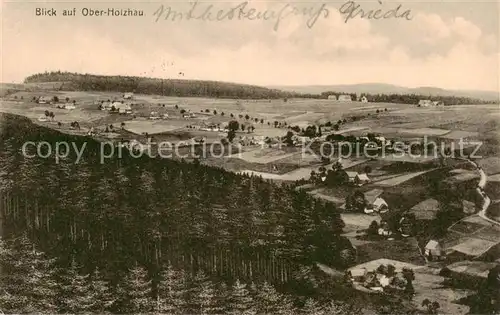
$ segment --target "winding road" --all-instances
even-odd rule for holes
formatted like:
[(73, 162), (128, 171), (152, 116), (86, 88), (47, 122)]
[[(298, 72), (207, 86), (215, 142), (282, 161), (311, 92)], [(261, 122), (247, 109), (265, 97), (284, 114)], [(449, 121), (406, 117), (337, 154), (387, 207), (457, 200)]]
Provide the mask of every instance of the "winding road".
[(475, 162), (469, 159), (462, 159), (467, 161), (475, 167), (478, 171), (480, 175), (480, 179), (477, 187), (476, 190), (481, 197), (483, 198), (484, 202), (482, 208), (478, 213), (479, 216), (485, 220), (491, 223), (498, 225), (500, 225), (500, 222), (497, 221), (492, 219), (487, 216), (487, 210), (491, 203), (491, 200), (487, 195), (484, 190), (485, 187), (487, 182), (487, 175), (481, 167)]

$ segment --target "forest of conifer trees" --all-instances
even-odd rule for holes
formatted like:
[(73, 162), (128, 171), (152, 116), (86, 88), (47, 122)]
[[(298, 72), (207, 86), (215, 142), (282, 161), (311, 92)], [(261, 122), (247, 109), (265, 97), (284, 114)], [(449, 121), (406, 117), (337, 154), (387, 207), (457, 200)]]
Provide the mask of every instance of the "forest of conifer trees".
[(310, 298), (298, 299), (288, 294), (280, 293), (266, 281), (260, 284), (241, 282), (238, 278), (230, 285), (209, 276), (201, 270), (193, 275), (166, 263), (160, 273), (155, 286), (146, 269), (139, 265), (132, 266), (117, 283), (112, 284), (98, 268), (89, 273), (82, 272), (82, 267), (74, 261), (61, 265), (57, 259), (50, 258), (38, 249), (24, 234), (9, 241), (0, 241), (0, 262), (3, 270), (0, 279), (0, 310), (5, 313), (67, 313), (71, 314), (94, 313), (109, 313), (198, 314), (353, 314), (360, 312), (357, 308), (344, 304), (321, 301)]
[[(21, 281), (46, 281), (49, 287), (56, 281), (71, 281), (52, 277), (52, 267), (66, 269), (75, 285), (97, 276), (98, 282), (89, 285), (104, 286), (101, 277), (116, 291), (114, 295), (135, 294), (138, 302), (153, 310), (165, 276), (171, 269), (184, 272), (187, 283), (206, 277), (218, 281), (199, 286), (213, 287), (226, 283), (230, 288), (227, 294), (234, 294), (231, 290), (257, 292), (252, 287), (269, 286), (269, 290), (288, 292), (294, 296), (310, 296), (314, 293), (308, 289), (301, 272), (319, 261), (342, 268), (354, 262), (355, 252), (349, 241), (341, 236), (343, 222), (334, 206), (314, 199), (304, 192), (297, 192), (290, 186), (274, 184), (261, 178), (231, 173), (222, 169), (167, 159), (143, 157), (136, 159), (126, 155), (99, 165), (99, 143), (90, 138), (65, 134), (33, 124), (25, 117), (3, 114), (0, 138), (0, 179), (2, 183), (0, 194), (0, 211), (2, 215), (2, 235), (4, 239), (22, 238), (21, 245), (12, 247), (15, 255), (3, 250), (2, 267), (24, 273), (30, 264), (33, 268), (33, 277)], [(26, 157), (21, 148), (26, 141), (54, 143), (64, 141), (86, 147), (83, 160), (76, 165), (74, 152), (57, 164), (53, 158)], [(65, 302), (41, 301), (50, 313), (50, 307), (70, 307), (75, 303), (87, 303), (86, 289), (70, 288), (82, 300)], [(21, 306), (8, 300), (10, 295), (24, 295), (15, 289), (5, 291), (6, 306), (14, 310)], [(135, 308), (119, 299), (113, 302), (114, 311), (124, 312)], [(133, 287), (145, 289), (143, 293), (131, 293), (124, 281), (140, 281)], [(41, 294), (53, 295), (52, 289), (40, 286)], [(26, 307), (41, 308), (38, 302), (28, 303)], [(27, 248), (33, 243), (36, 251), (28, 253)], [(37, 251), (44, 252), (50, 259), (37, 260), (44, 256)], [(288, 302), (279, 302), (279, 307), (287, 308)], [(36, 261), (23, 264), (23, 257)], [(249, 303), (258, 297), (249, 293)], [(32, 155), (35, 147), (29, 147), (28, 154)], [(218, 304), (231, 305), (230, 299)], [(248, 315), (257, 310), (249, 308)], [(293, 307), (300, 307), (295, 299)], [(105, 290), (95, 289), (92, 294)], [(234, 303), (232, 310), (240, 308)]]

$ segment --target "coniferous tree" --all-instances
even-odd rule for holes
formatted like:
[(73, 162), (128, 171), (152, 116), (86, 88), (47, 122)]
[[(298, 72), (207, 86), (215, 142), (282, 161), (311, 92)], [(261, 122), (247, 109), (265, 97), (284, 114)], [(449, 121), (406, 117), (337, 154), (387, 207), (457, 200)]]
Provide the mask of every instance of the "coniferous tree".
[(118, 292), (125, 296), (125, 307), (128, 311), (128, 313), (146, 313), (151, 311), (153, 307), (151, 279), (149, 281), (147, 271), (142, 267), (136, 266), (130, 269), (124, 280), (120, 289)]
[(186, 301), (187, 288), (186, 283), (185, 274), (183, 270), (175, 270), (170, 263), (161, 273), (158, 288), (158, 296), (155, 311), (161, 313), (176, 314), (180, 314), (184, 313)]
[(217, 313), (215, 285), (204, 272), (200, 270), (195, 276), (191, 283), (191, 287), (189, 291), (189, 307), (190, 313), (197, 314), (213, 314)]
[(317, 300), (310, 298), (308, 298), (305, 302), (303, 307), (300, 309), (300, 313), (306, 315), (321, 315), (325, 314), (324, 309), (324, 308)]
[(249, 291), (246, 284), (241, 283), (238, 278), (233, 285), (229, 297), (228, 310), (227, 314), (242, 315), (252, 315), (257, 313), (256, 310), (254, 300)]
[(229, 300), (230, 289), (226, 283), (224, 282), (219, 282), (216, 286), (215, 296), (216, 298), (216, 304), (215, 313), (218, 314), (225, 314), (228, 312), (229, 306), (228, 304)]
[(30, 313), (37, 312), (54, 313), (57, 309), (55, 301), (56, 291), (56, 283), (54, 279), (54, 274), (55, 268), (53, 259), (48, 259), (43, 253), (36, 250), (34, 246), (24, 234), (23, 236), (11, 243), (2, 246), (8, 248), (0, 251), (2, 255), (1, 260), (2, 266), (7, 272), (2, 272), (1, 281), (3, 291), (0, 297), (0, 307), (4, 312), (17, 313)]
[(266, 281), (259, 288), (257, 292), (256, 299), (256, 303), (259, 315), (262, 313), (267, 314), (293, 314), (293, 306), (289, 299), (283, 295), (276, 291), (277, 290)]
[(102, 274), (97, 268), (90, 276), (90, 291), (94, 293), (95, 301), (91, 310), (95, 313), (106, 313), (115, 300), (113, 296), (108, 282), (104, 280)]
[(87, 313), (91, 312), (97, 300), (95, 294), (91, 289), (89, 281), (89, 275), (80, 275), (80, 266), (73, 260), (68, 268), (61, 268), (60, 276), (61, 282), (58, 284), (62, 291), (58, 294), (61, 301), (61, 305), (63, 312), (72, 313)]

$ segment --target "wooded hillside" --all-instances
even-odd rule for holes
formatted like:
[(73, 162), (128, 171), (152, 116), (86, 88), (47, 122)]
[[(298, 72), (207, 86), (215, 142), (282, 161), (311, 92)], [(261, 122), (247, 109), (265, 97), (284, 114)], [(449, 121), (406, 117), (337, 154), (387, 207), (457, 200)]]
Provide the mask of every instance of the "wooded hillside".
[(126, 76), (109, 76), (63, 72), (58, 71), (56, 72), (49, 72), (31, 75), (25, 79), (25, 83), (44, 82), (67, 82), (60, 89), (65, 90), (99, 91), (118, 92), (131, 92), (145, 94), (153, 94), (169, 96), (190, 97), (238, 98), (245, 99), (271, 99), (298, 96), (297, 93), (278, 91), (259, 86), (213, 81), (166, 79)]

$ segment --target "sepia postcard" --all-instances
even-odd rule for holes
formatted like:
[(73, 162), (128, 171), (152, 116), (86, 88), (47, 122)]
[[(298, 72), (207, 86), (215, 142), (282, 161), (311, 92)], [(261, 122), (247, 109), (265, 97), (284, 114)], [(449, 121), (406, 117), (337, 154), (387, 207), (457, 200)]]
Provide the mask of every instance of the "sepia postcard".
[(237, 315), (500, 314), (500, 3), (496, 0), (107, 0), (1, 0), (0, 93), (0, 314), (232, 314)]

